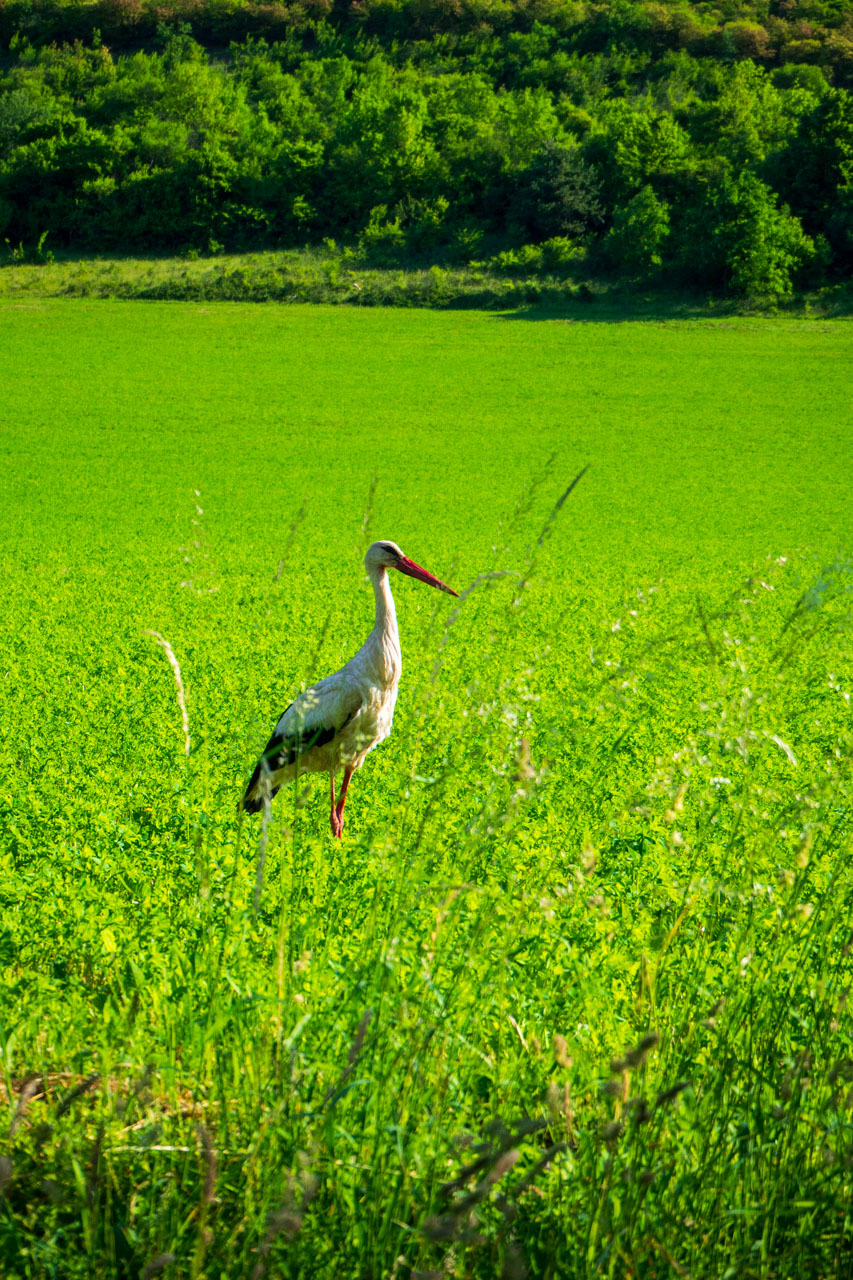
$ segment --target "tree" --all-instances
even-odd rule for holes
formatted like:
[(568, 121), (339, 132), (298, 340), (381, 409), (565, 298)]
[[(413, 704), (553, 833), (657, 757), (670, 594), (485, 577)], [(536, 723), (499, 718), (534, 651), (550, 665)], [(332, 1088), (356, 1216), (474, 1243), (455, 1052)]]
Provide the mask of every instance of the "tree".
[(715, 287), (723, 286), (729, 293), (751, 297), (777, 297), (790, 295), (796, 278), (816, 257), (815, 245), (798, 220), (786, 207), (779, 207), (775, 193), (753, 173), (727, 174), (716, 184), (706, 188), (705, 197), (685, 225), (686, 235), (682, 244), (682, 259), (685, 269), (693, 278)]
[(597, 126), (583, 149), (587, 161), (593, 163), (602, 177), (604, 198), (610, 207), (616, 207), (629, 199), (651, 180), (678, 173), (690, 165), (691, 139), (671, 115), (655, 111), (645, 104), (639, 109), (624, 101), (620, 100), (608, 104), (601, 114)]
[(801, 119), (796, 134), (786, 149), (777, 156), (771, 170), (776, 183), (809, 233), (826, 235), (839, 265), (853, 265), (853, 96), (843, 91), (828, 90), (810, 112)]
[(658, 199), (651, 186), (647, 184), (626, 204), (615, 211), (612, 226), (603, 243), (605, 254), (615, 266), (631, 274), (646, 274), (662, 266), (662, 252), (670, 230), (669, 205)]
[(601, 198), (601, 182), (597, 171), (584, 160), (579, 149), (565, 149), (552, 140), (546, 143), (527, 168), (519, 175), (512, 211), (517, 221), (538, 241), (558, 236), (584, 239), (597, 232), (604, 223), (604, 208)]

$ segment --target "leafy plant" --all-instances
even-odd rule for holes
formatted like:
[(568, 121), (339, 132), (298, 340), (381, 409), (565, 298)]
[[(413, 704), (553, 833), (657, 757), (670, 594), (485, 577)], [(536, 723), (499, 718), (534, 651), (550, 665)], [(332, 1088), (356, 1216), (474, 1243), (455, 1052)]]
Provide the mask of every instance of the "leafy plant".
[(590, 236), (603, 225), (604, 217), (601, 182), (597, 172), (584, 160), (580, 150), (561, 147), (554, 141), (549, 141), (520, 176), (514, 204), (514, 213), (519, 222), (538, 239), (557, 237), (581, 238)]
[(53, 262), (54, 258), (52, 251), (44, 247), (49, 232), (44, 231), (32, 247), (26, 247), (22, 241), (13, 246), (7, 238), (5, 242), (11, 263), (41, 265)]
[(669, 210), (666, 203), (658, 199), (652, 187), (647, 184), (623, 207), (615, 211), (612, 225), (603, 242), (603, 249), (620, 269), (629, 273), (647, 274), (660, 268), (663, 262), (663, 253), (670, 228)]
[[(4, 1277), (315, 1276), (456, 1273), (459, 1277), (650, 1275), (680, 1268), (700, 1280), (740, 1273), (834, 1275), (849, 1243), (851, 1124), (851, 738), (853, 570), (835, 550), (846, 519), (850, 325), (831, 322), (550, 323), (535, 314), (229, 306), (51, 300), (25, 307), (1, 304), (7, 493), (0, 515), (5, 578), (0, 627), (5, 712), (0, 723), (0, 1107), (0, 1248)], [(295, 690), (338, 667), (370, 629), (373, 603), (360, 580), (365, 542), (391, 534), (461, 591), (458, 601), (395, 581), (405, 665), (392, 734), (354, 779), (343, 843), (329, 838), (326, 783), (305, 780), (278, 796), (270, 822), (236, 818), (235, 802), (271, 725)], [(423, 297), (448, 286), (439, 270), (422, 280)], [(570, 493), (567, 482), (587, 456), (594, 464)], [(232, 263), (186, 262), (200, 277)]]

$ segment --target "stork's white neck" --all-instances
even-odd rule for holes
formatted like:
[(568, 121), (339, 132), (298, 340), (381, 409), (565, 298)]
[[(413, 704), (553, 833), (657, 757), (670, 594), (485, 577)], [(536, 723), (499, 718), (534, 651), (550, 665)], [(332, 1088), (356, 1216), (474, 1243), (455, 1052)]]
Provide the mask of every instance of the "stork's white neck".
[(398, 631), (395, 604), (391, 590), (387, 571), (384, 567), (380, 566), (370, 573), (376, 604), (375, 624), (373, 634), (378, 638), (398, 638)]
[(401, 674), (402, 662), (395, 606), (386, 568), (379, 566), (370, 572), (376, 603), (376, 614), (374, 627), (364, 647), (365, 657), (377, 680), (384, 687), (396, 686)]

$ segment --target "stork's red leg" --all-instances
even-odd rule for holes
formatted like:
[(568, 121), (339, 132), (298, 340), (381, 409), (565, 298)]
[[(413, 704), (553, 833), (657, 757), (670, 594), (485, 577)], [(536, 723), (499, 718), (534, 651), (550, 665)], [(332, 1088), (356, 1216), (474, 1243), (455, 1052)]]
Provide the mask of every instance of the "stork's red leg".
[(336, 808), (335, 787), (335, 771), (331, 768), (330, 773), (331, 805), (330, 824), (332, 832), (335, 837), (339, 838), (341, 833), (341, 824), (339, 820)]
[(354, 767), (349, 765), (345, 767), (336, 809), (336, 813), (338, 828), (336, 834), (340, 836), (344, 823), (343, 813), (349, 784), (354, 771)]

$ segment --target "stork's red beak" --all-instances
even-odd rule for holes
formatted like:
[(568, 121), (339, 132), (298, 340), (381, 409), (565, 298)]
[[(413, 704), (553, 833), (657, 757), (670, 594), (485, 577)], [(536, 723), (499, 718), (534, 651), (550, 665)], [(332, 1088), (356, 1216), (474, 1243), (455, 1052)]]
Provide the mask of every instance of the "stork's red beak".
[(400, 556), (395, 567), (401, 572), (453, 596), (458, 598), (458, 594), (434, 575), (405, 556)]

